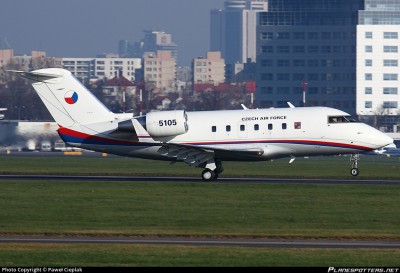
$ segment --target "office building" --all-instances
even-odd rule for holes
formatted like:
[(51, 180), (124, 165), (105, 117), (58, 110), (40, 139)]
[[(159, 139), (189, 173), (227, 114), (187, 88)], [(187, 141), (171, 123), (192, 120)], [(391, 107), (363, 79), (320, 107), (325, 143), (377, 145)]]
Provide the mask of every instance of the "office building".
[(176, 85), (177, 81), (176, 63), (176, 59), (172, 55), (172, 51), (159, 51), (155, 52), (146, 52), (143, 59), (143, 74), (144, 80), (146, 84), (146, 88), (150, 88), (150, 85), (153, 84), (155, 88), (164, 91), (176, 91), (177, 87)]
[(400, 58), (400, 1), (396, 0), (365, 0), (365, 9), (359, 12), (359, 23), (357, 29), (357, 114), (361, 116), (392, 116), (383, 124), (376, 124), (379, 125), (398, 124), (400, 120), (397, 116), (400, 114), (400, 106), (399, 102), (400, 98), (400, 72), (399, 68)]
[(364, 9), (364, 0), (268, 0), (268, 12), (260, 12), (257, 28), (257, 82), (256, 105), (260, 107), (287, 107), (287, 101), (296, 106), (325, 106), (337, 108), (353, 114), (355, 113), (356, 99), (356, 29), (358, 18), (358, 10)]
[(212, 9), (211, 14), (210, 45), (210, 51), (219, 51), (222, 53), (222, 57), (227, 64), (240, 63), (246, 63), (249, 59), (252, 63), (256, 61), (256, 31), (257, 13), (264, 11), (267, 11), (268, 5), (267, 1), (261, 0), (256, 1), (250, 0), (235, 1), (231, 0), (229, 1), (225, 1), (224, 9)]
[(120, 57), (126, 57), (143, 58), (145, 52), (170, 51), (171, 52), (171, 56), (177, 60), (178, 56), (178, 46), (172, 40), (172, 35), (163, 31), (155, 30), (144, 30), (144, 37), (142, 40), (134, 42), (133, 45), (126, 40), (121, 40), (118, 45)]
[(47, 57), (45, 51), (31, 51), (31, 55), (14, 55), (14, 49), (0, 49), (0, 67), (4, 66), (8, 66), (7, 70), (8, 69), (18, 70), (25, 71), (36, 70), (38, 69), (51, 67), (58, 68), (62, 67), (61, 62), (61, 58)]
[(207, 52), (206, 57), (201, 57), (193, 59), (193, 80), (194, 84), (212, 84), (217, 85), (225, 82), (225, 61), (221, 57), (221, 52)]
[(1, 67), (9, 63), (12, 58), (14, 57), (14, 53), (13, 49), (0, 49), (0, 67)]
[(242, 63), (226, 64), (225, 73), (226, 82), (229, 83), (253, 82), (255, 82), (256, 70), (256, 63), (250, 62), (246, 62), (248, 63)]
[(141, 58), (119, 58), (111, 57), (109, 58), (105, 57), (103, 58), (62, 58), (63, 69), (64, 68), (72, 72), (73, 75), (83, 82), (100, 79), (110, 79), (120, 75), (131, 81), (136, 81), (136, 73), (138, 69), (141, 69)]

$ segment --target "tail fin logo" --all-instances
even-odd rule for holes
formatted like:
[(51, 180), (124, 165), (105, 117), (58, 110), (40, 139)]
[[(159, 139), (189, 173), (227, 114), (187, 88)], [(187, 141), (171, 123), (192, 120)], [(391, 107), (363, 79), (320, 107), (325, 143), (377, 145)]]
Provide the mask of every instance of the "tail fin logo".
[(67, 91), (69, 92), (65, 93), (64, 97), (65, 101), (69, 104), (75, 104), (78, 100), (78, 94), (74, 91)]

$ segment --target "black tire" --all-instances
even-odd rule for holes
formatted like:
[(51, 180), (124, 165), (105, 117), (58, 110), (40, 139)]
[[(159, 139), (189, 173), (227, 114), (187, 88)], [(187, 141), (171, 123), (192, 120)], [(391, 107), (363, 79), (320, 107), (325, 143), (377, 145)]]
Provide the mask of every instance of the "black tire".
[(202, 179), (207, 182), (215, 180), (217, 176), (216, 177), (215, 172), (209, 169), (205, 169), (205, 171), (204, 169), (201, 175)]
[(358, 176), (359, 172), (360, 171), (356, 168), (352, 168), (350, 172), (352, 176)]

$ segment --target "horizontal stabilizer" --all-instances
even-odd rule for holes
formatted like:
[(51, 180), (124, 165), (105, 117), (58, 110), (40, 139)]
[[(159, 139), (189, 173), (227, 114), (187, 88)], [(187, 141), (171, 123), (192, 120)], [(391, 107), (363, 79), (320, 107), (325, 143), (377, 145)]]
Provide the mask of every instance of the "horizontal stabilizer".
[(37, 81), (44, 81), (50, 79), (62, 77), (64, 75), (56, 73), (56, 71), (55, 71), (51, 73), (40, 71), (41, 70), (28, 72), (23, 71), (13, 70), (7, 70), (7, 72), (11, 72), (20, 74), (21, 76), (30, 80)]

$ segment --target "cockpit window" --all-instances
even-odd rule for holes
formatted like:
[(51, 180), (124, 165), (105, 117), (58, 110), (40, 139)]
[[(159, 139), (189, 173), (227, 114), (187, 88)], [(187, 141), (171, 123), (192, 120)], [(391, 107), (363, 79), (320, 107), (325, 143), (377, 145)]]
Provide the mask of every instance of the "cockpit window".
[(328, 116), (328, 123), (346, 123), (355, 122), (357, 121), (350, 116)]

